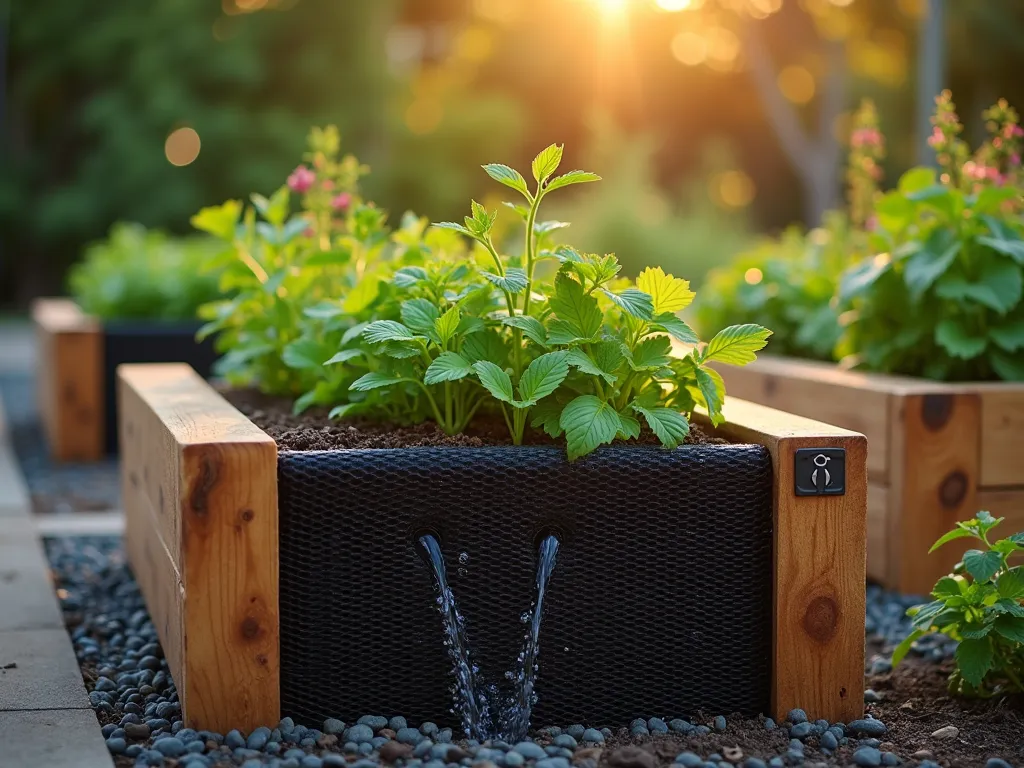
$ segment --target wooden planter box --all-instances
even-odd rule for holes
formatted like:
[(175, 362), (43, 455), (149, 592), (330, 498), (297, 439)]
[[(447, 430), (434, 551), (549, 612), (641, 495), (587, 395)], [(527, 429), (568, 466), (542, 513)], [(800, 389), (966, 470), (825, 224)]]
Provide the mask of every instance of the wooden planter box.
[(956, 523), (983, 509), (1007, 518), (1004, 530), (1008, 534), (1024, 528), (1024, 383), (940, 383), (921, 379), (845, 371), (832, 364), (764, 356), (748, 367), (721, 367), (729, 395), (861, 432), (868, 437), (868, 577), (905, 593), (928, 594), (938, 578), (950, 571), (970, 544), (968, 540), (954, 542), (928, 556), (929, 547)]
[[(274, 723), (283, 714), (313, 712), (287, 704), (297, 654), (305, 681), (318, 686), (316, 676), (398, 668), (416, 686), (417, 665), (445, 658), (429, 572), (416, 550), (417, 530), (438, 528), (443, 541), (445, 521), (455, 514), (459, 526), (499, 525), (502, 548), (475, 551), (464, 578), (449, 559), (449, 575), (471, 626), (471, 645), (486, 634), (486, 621), (474, 622), (474, 586), (489, 568), (518, 573), (531, 585), (536, 552), (522, 531), (543, 518), (536, 507), (554, 506), (554, 527), (565, 532), (545, 615), (538, 687), (542, 706), (554, 687), (575, 684), (557, 675), (596, 635), (633, 630), (635, 643), (672, 642), (678, 650), (650, 673), (669, 675), (678, 667), (714, 667), (685, 657), (690, 638), (710, 633), (717, 613), (730, 617), (729, 566), (710, 571), (686, 566), (694, 551), (673, 549), (657, 561), (636, 556), (632, 530), (648, 525), (642, 513), (613, 521), (616, 501), (600, 490), (581, 500), (571, 494), (654, 461), (659, 469), (631, 480), (636, 486), (679, 485), (679, 477), (716, 464), (715, 451), (754, 456), (763, 468), (761, 498), (744, 498), (764, 511), (764, 579), (750, 588), (764, 599), (764, 651), (755, 662), (766, 683), (763, 709), (781, 718), (790, 708), (803, 707), (813, 717), (845, 722), (862, 714), (865, 603), (866, 439), (859, 434), (734, 399), (719, 433), (743, 445), (684, 446), (672, 453), (650, 448), (606, 448), (571, 466), (557, 448), (432, 448), (279, 453), (274, 442), (185, 365), (124, 365), (119, 369), (122, 476), (128, 553), (168, 659), (188, 726), (222, 731)], [(709, 549), (733, 535), (715, 500), (690, 490), (657, 511), (660, 531), (640, 542), (655, 548), (700, 530), (693, 547)], [(563, 614), (583, 600), (589, 612), (623, 611), (652, 598), (670, 610), (692, 598), (670, 580), (686, 570), (712, 611), (690, 617), (682, 630), (659, 624), (661, 613), (646, 611), (562, 642), (559, 632), (574, 632)], [(845, 494), (797, 496), (796, 451), (809, 448), (845, 450)], [(581, 594), (557, 596), (558, 586), (650, 568), (660, 575), (635, 602)], [(332, 591), (295, 591), (296, 572), (345, 569), (356, 576)], [(324, 659), (324, 644), (367, 627), (379, 642), (359, 641), (359, 656)], [(581, 555), (597, 541), (586, 527), (599, 518), (604, 547), (622, 544), (621, 557), (596, 563)], [(512, 505), (502, 488), (524, 489), (551, 483), (567, 492)], [(377, 601), (393, 587), (377, 568), (384, 559), (408, 569), (393, 603)], [(406, 690), (398, 686), (374, 692), (379, 711), (400, 712)], [(724, 630), (711, 638), (724, 649), (746, 641), (742, 633)], [(407, 638), (404, 656), (382, 652), (396, 636)], [(616, 669), (597, 667), (588, 676), (607, 686)], [(529, 602), (510, 613), (515, 643), (521, 643), (520, 613)], [(640, 655), (652, 666), (642, 648), (621, 647), (619, 660)], [(465, 494), (464, 482), (498, 489)], [(425, 615), (432, 624), (429, 632), (417, 629)], [(716, 523), (709, 532), (700, 527), (709, 515)], [(429, 495), (407, 493), (411, 482)], [(334, 518), (321, 517), (333, 503)]]
[(216, 358), (211, 339), (197, 344), (194, 339), (200, 324), (193, 322), (132, 321), (105, 322), (86, 314), (69, 298), (44, 298), (33, 302), (31, 313), (37, 334), (39, 406), (52, 457), (59, 461), (96, 461), (117, 452), (116, 397), (116, 366), (128, 362), (187, 362), (204, 375), (208, 375)]

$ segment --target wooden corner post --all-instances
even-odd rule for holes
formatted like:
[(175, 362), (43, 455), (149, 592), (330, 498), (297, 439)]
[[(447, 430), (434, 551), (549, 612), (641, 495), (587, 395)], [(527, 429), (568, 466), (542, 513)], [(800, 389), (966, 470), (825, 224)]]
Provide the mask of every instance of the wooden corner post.
[(229, 404), (186, 364), (122, 365), (118, 371), (122, 485), (128, 555), (157, 630), (177, 688), (186, 726), (223, 732), (275, 724), (280, 716), (277, 471), (275, 442)]
[(105, 455), (105, 414), (103, 372), (103, 334), (99, 320), (86, 314), (70, 299), (37, 299), (31, 306), (31, 314), (36, 330), (38, 358), (38, 401), (51, 454), (59, 461), (96, 461)]
[[(725, 408), (726, 423), (718, 431), (734, 440), (764, 445), (770, 452), (773, 466), (774, 522), (774, 613), (772, 675), (772, 713), (782, 719), (791, 708), (804, 708), (812, 718), (846, 722), (863, 715), (867, 486), (867, 441), (864, 435), (740, 400), (730, 399)], [(841, 495), (796, 495), (795, 463), (799, 449), (841, 449), (845, 451), (845, 492)]]

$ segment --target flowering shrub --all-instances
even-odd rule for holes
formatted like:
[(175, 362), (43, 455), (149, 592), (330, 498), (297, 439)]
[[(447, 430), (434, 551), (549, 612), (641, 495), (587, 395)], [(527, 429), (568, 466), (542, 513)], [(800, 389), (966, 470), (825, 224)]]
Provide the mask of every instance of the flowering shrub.
[(1024, 380), (1024, 222), (1021, 217), (1020, 154), (1022, 135), (1016, 112), (1002, 101), (984, 113), (989, 137), (973, 155), (960, 136), (962, 129), (948, 91), (939, 97), (930, 144), (935, 149), (941, 172), (919, 167), (904, 173), (896, 189), (879, 198), (874, 206), (874, 228), (869, 237), (875, 254), (849, 270), (842, 278), (840, 297), (853, 308), (837, 351), (850, 362), (872, 370), (921, 376), (943, 380)]
[(216, 241), (205, 237), (173, 238), (160, 231), (148, 230), (139, 224), (119, 223), (112, 226), (108, 239), (87, 247), (83, 260), (72, 267), (69, 276), (69, 291), (85, 312), (108, 320), (139, 319), (177, 321), (194, 320), (199, 306), (218, 296), (218, 277), (204, 269), (204, 264), (218, 250)]
[(989, 512), (981, 511), (974, 519), (960, 523), (933, 545), (931, 552), (951, 541), (970, 537), (982, 542), (984, 549), (969, 549), (953, 574), (940, 578), (932, 592), (935, 601), (910, 609), (907, 614), (913, 617), (914, 630), (893, 653), (893, 663), (897, 664), (906, 656), (915, 640), (928, 633), (941, 632), (960, 642), (955, 653), (956, 667), (949, 678), (950, 692), (967, 695), (988, 696), (1003, 693), (1024, 693), (1024, 567), (1011, 565), (1010, 559), (1024, 551), (1024, 531), (992, 542), (988, 535), (1004, 518), (993, 518)]

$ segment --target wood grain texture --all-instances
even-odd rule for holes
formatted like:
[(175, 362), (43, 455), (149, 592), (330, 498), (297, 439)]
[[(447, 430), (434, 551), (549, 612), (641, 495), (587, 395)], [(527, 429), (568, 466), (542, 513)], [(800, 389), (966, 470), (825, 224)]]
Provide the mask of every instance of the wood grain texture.
[[(726, 424), (716, 431), (732, 440), (762, 444), (771, 452), (774, 477), (774, 605), (772, 711), (782, 719), (791, 708), (802, 707), (812, 717), (844, 722), (863, 715), (863, 684), (865, 600), (867, 489), (867, 440), (862, 434), (732, 398), (725, 405)], [(801, 448), (843, 448), (846, 452), (846, 495), (796, 497), (793, 476), (795, 451)]]
[(99, 321), (83, 313), (75, 303), (68, 299), (38, 299), (32, 304), (31, 313), (36, 330), (38, 350), (38, 395), (40, 409), (52, 457), (60, 461), (93, 461), (101, 459), (105, 453), (103, 378), (103, 334)]
[(889, 491), (887, 487), (869, 482), (867, 500), (867, 579), (887, 584), (889, 573), (889, 543), (891, 539), (888, 529), (889, 519)]
[(981, 399), (981, 451), (979, 473), (979, 482), (982, 487), (1017, 486), (1024, 488), (1024, 384), (1004, 387), (987, 387), (978, 389)]
[(981, 433), (981, 399), (977, 394), (937, 392), (899, 396), (890, 441), (893, 453), (893, 476), (889, 497), (891, 539), (888, 583), (905, 593), (928, 594), (939, 576), (949, 572), (967, 548), (966, 541), (954, 542), (928, 556), (931, 545), (958, 521), (972, 517), (977, 510), (976, 493), (979, 474), (979, 456)]
[(227, 402), (185, 364), (123, 365), (119, 370), (119, 410), (123, 460), (122, 475), (129, 556), (157, 626), (181, 699), (184, 718), (189, 727), (225, 732), (233, 728), (248, 730), (280, 718), (276, 444)]
[(815, 362), (762, 356), (755, 362), (743, 367), (723, 365), (717, 368), (724, 378), (728, 395), (865, 434), (868, 440), (868, 470), (873, 481), (883, 484), (888, 482), (889, 465), (888, 426), (892, 388), (906, 381), (889, 377), (876, 378), (867, 374), (844, 371), (833, 365)]
[(1005, 517), (1004, 522), (995, 530), (995, 535), (1000, 538), (1004, 538), (1012, 534), (1024, 531), (1024, 487), (1012, 489), (990, 490), (983, 489), (978, 492), (976, 502), (979, 510), (986, 510), (991, 512), (994, 517)]

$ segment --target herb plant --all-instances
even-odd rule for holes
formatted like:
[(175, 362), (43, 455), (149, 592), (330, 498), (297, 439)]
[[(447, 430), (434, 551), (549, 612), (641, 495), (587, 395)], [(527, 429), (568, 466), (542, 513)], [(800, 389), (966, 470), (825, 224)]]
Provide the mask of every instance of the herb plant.
[(218, 249), (217, 243), (206, 237), (174, 238), (161, 231), (147, 229), (139, 224), (118, 223), (111, 228), (108, 239), (87, 247), (82, 261), (73, 266), (69, 275), (69, 287), (72, 295), (85, 312), (107, 320), (128, 320), (190, 321), (195, 319), (198, 307), (218, 296), (218, 277), (203, 269), (205, 263)]
[(954, 574), (940, 578), (932, 591), (933, 602), (910, 609), (914, 630), (897, 648), (892, 661), (896, 665), (906, 656), (915, 640), (928, 633), (941, 632), (960, 642), (955, 653), (956, 667), (949, 680), (950, 692), (973, 696), (989, 696), (1001, 693), (1024, 693), (1024, 566), (1011, 564), (1011, 558), (1024, 551), (1024, 531), (992, 542), (988, 534), (1005, 518), (993, 518), (989, 512), (982, 511), (972, 520), (960, 523), (936, 542), (931, 551), (953, 540), (970, 537), (981, 542), (985, 548), (968, 550)]
[(989, 137), (973, 155), (959, 134), (963, 131), (948, 91), (938, 98), (931, 145), (936, 150), (941, 172), (919, 167), (904, 173), (896, 189), (881, 197), (874, 205), (873, 255), (848, 271), (841, 281), (841, 299), (851, 305), (846, 328), (837, 351), (849, 361), (868, 369), (945, 380), (1024, 380), (1024, 221), (1020, 215), (1024, 192), (1020, 168), (1023, 131), (1019, 125), (1017, 113), (1002, 100), (983, 114)]
[[(698, 406), (706, 409), (713, 422), (720, 423), (725, 385), (710, 363), (747, 364), (764, 345), (771, 331), (754, 324), (726, 327), (705, 345), (678, 315), (695, 297), (687, 282), (653, 267), (642, 271), (635, 282), (619, 277), (620, 266), (614, 255), (587, 254), (553, 243), (553, 235), (565, 223), (540, 219), (539, 212), (546, 197), (563, 187), (600, 180), (595, 174), (576, 170), (556, 176), (563, 148), (553, 144), (537, 155), (532, 164), (533, 186), (517, 170), (498, 164), (483, 166), (489, 177), (519, 193), (521, 201), (506, 204), (525, 222), (521, 251), (508, 256), (492, 238), (497, 215), (474, 201), (463, 223), (444, 222), (436, 226), (466, 237), (473, 243), (472, 258), (420, 248), (412, 258), (396, 257), (390, 288), (398, 308), (398, 318), (376, 319), (361, 329), (361, 354), (350, 337), (352, 358), (371, 369), (351, 384), (349, 401), (334, 412), (386, 415), (385, 407), (417, 410), (451, 435), (464, 430), (481, 408), (500, 413), (515, 444), (522, 444), (528, 426), (542, 429), (553, 438), (565, 436), (570, 460), (615, 440), (639, 438), (642, 421), (667, 449), (681, 444), (689, 432), (689, 417)], [(685, 354), (672, 356), (673, 340), (686, 348)]]

